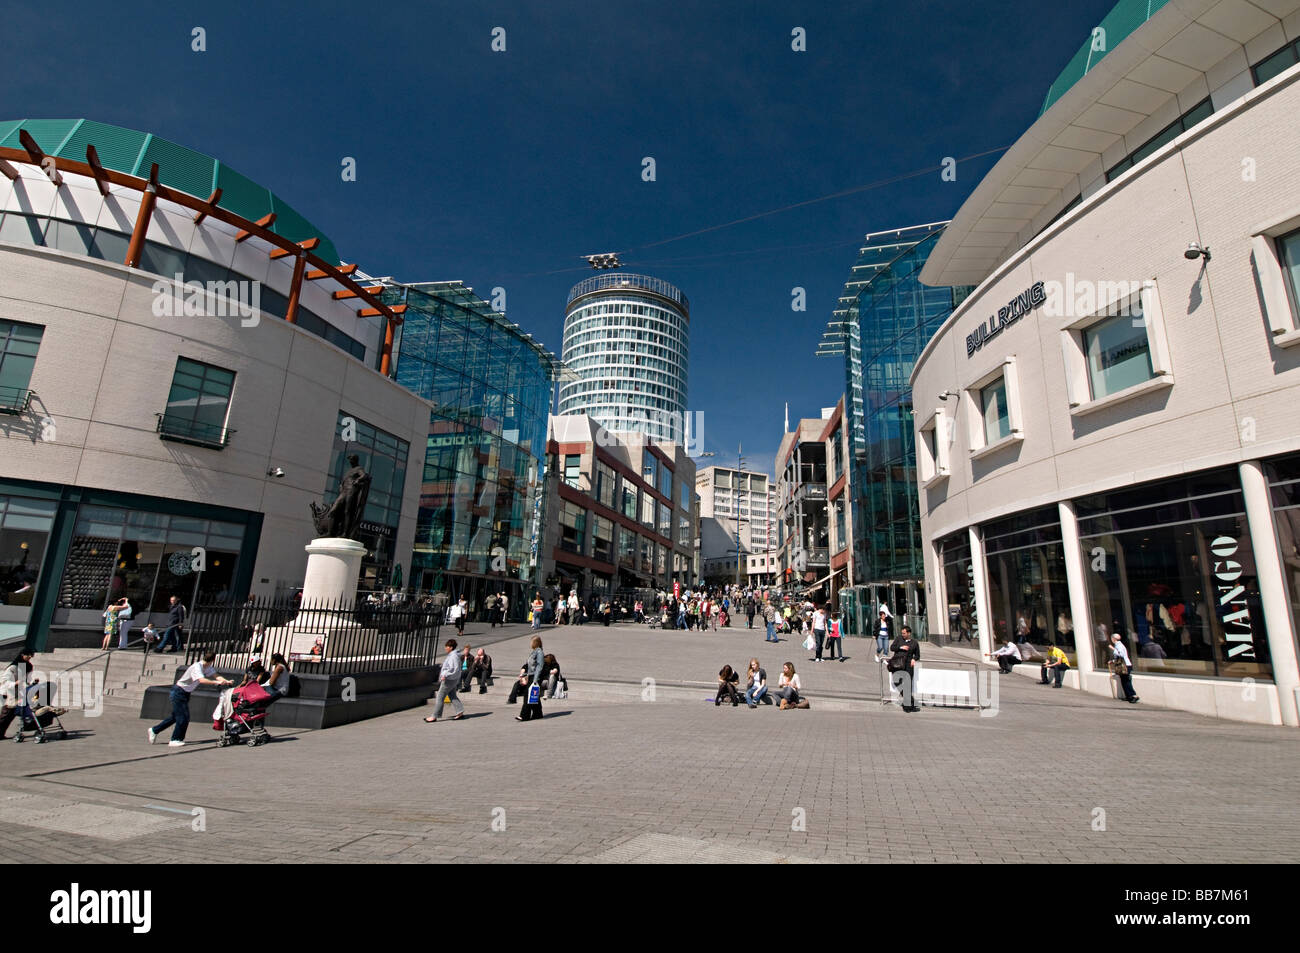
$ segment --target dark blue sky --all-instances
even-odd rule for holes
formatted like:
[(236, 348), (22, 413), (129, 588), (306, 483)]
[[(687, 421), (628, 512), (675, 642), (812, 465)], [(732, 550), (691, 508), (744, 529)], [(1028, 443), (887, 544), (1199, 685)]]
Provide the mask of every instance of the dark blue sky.
[[(704, 412), (704, 445), (726, 463), (741, 440), (752, 467), (771, 468), (787, 400), (792, 420), (833, 404), (845, 388), (841, 362), (812, 356), (865, 232), (949, 218), (997, 156), (962, 164), (956, 184), (942, 182), (938, 172), (664, 244), (655, 242), (1008, 145), (1035, 119), (1049, 85), (1111, 5), (1110, 0), (1082, 0), (1063, 8), (1028, 0), (1003, 3), (528, 3), (447, 3), (179, 4), (38, 4), (8, 9), (0, 49), (8, 68), (1, 117), (85, 117), (148, 131), (219, 158), (287, 199), (367, 272), (411, 281), (461, 279), (486, 298), (495, 285), (507, 289), (509, 315), (558, 354), (567, 289), (590, 273), (578, 255), (623, 250), (629, 268), (679, 285), (692, 301), (689, 409)], [(207, 52), (191, 52), (190, 30), (199, 25), (207, 31)], [(343, 156), (357, 158), (357, 182), (340, 181)], [(807, 312), (791, 312), (791, 288), (806, 288)], [(642, 158), (656, 159), (657, 182), (642, 182)], [(790, 49), (794, 27), (806, 29), (807, 52)], [(491, 51), (492, 29), (506, 29), (506, 52)]]

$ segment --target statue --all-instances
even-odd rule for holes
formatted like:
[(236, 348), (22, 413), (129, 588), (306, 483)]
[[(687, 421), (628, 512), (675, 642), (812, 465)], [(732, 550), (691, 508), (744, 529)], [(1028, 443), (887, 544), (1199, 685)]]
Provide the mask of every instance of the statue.
[(344, 538), (358, 540), (360, 527), (367, 501), (372, 477), (360, 466), (359, 457), (355, 454), (348, 457), (350, 467), (341, 480), (338, 496), (329, 507), (314, 502), (310, 504), (315, 529), (319, 537)]

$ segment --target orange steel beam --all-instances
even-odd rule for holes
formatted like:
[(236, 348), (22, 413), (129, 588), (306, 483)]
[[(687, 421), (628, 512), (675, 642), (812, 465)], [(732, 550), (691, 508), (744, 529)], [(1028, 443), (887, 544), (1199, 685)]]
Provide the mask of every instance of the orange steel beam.
[(58, 171), (56, 164), (52, 175), (48, 170), (46, 164), (48, 157), (26, 129), (20, 129), (19, 140), (30, 161), (40, 167), (47, 175), (56, 187), (61, 187), (63, 183), (62, 177)]
[(10, 180), (15, 181), (19, 177), (19, 173), (17, 169), (7, 161), (0, 159), (0, 173)]
[(296, 318), (301, 292), (306, 261), (305, 250), (296, 256), (285, 319), (289, 324), (296, 324)]
[(156, 201), (158, 185), (157, 179), (158, 166), (155, 162), (151, 168), (150, 176), (144, 188), (143, 195), (132, 234), (130, 239), (124, 264), (133, 268), (138, 267), (145, 239), (151, 220)]
[[(397, 323), (393, 320), (389, 320), (385, 322), (385, 334), (381, 360), (380, 371), (383, 376), (388, 377), (391, 371), (392, 352), (394, 343), (394, 330)], [(406, 306), (399, 306), (404, 309)]]
[[(220, 188), (216, 188), (206, 202), (207, 205), (215, 207), (219, 203), (224, 191)], [(193, 219), (195, 224), (201, 223), (208, 214), (207, 210), (201, 209), (195, 215)]]
[(109, 192), (109, 186), (105, 171), (99, 159), (97, 152), (93, 144), (88, 144), (86, 148), (87, 163), (90, 167), (94, 175), (98, 189), (102, 196), (107, 196)]
[[(358, 317), (373, 317), (380, 316), (385, 313), (378, 308), (366, 308), (358, 311)], [(408, 306), (404, 304), (387, 306), (387, 310), (392, 313), (386, 316), (393, 317), (403, 315)]]
[[(245, 229), (269, 244), (296, 253), (297, 244), (235, 213), (187, 193), (159, 184), (154, 188), (157, 197), (223, 222), (238, 229)], [(309, 252), (305, 255), (306, 262), (315, 268), (304, 277), (309, 279), (330, 278), (343, 287), (356, 291), (359, 297), (390, 319), (396, 318), (391, 308), (369, 293), (350, 277), (357, 269), (357, 264), (336, 266)], [(148, 182), (141, 178), (106, 168), (105, 174), (110, 183), (141, 192), (147, 192)], [(70, 159), (55, 157), (56, 167), (62, 171), (93, 178), (94, 173), (88, 164)], [(31, 164), (31, 158), (24, 150), (0, 146), (0, 159), (18, 163)]]
[[(356, 293), (349, 290), (335, 291), (332, 296), (334, 300), (341, 300), (359, 297)], [(373, 286), (368, 286), (363, 289), (373, 294), (381, 294), (385, 287), (381, 285), (375, 285)]]
[[(272, 212), (264, 216), (254, 224), (263, 229), (269, 230), (269, 226), (273, 224), (277, 217), (276, 213)], [(243, 242), (257, 233), (251, 228), (247, 228), (242, 230), (237, 234), (235, 239), (237, 243)]]
[[(301, 248), (308, 251), (313, 250), (319, 245), (320, 241), (319, 237), (314, 237), (297, 243)], [(270, 259), (274, 260), (291, 255), (295, 254), (295, 252), (281, 248), (273, 248), (269, 255)]]
[[(354, 262), (353, 264), (342, 265), (337, 268), (336, 271), (339, 275), (350, 276), (355, 273), (358, 267)], [(324, 270), (314, 270), (309, 272), (305, 276), (307, 280), (316, 280), (334, 276)]]

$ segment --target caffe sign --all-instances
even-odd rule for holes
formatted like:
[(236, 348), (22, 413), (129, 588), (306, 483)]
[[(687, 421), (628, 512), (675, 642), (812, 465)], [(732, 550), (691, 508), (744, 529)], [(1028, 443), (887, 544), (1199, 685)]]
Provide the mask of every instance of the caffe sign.
[(1040, 281), (1035, 283), (1028, 289), (999, 309), (995, 315), (991, 316), (973, 332), (967, 335), (966, 341), (968, 358), (983, 347), (1006, 328), (1045, 303), (1047, 299), (1044, 283)]

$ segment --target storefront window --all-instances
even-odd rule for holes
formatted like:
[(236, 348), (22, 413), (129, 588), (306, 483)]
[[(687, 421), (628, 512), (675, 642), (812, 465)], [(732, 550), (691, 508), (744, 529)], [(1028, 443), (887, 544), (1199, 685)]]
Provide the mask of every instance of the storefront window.
[(1266, 464), (1283, 572), (1290, 603), (1293, 632), (1300, 623), (1300, 453), (1272, 460)]
[(1009, 639), (1021, 647), (1021, 657), (1045, 657), (1047, 648), (1053, 645), (1063, 648), (1073, 665), (1075, 661), (1075, 640), (1058, 509), (1050, 506), (984, 525), (983, 529), (993, 638), (999, 643)]
[(1121, 632), (1137, 672), (1172, 675), (1271, 678), (1272, 674), (1251, 542), (1239, 480), (1235, 470), (1225, 468), (1171, 481), (1142, 485), (1075, 501), (1091, 609), (1096, 667), (1104, 668), (1109, 655), (1105, 645), (1112, 633)]
[(57, 507), (55, 502), (14, 497), (0, 496), (0, 638), (21, 636), (25, 633)]
[(636, 554), (636, 535), (633, 531), (623, 528), (619, 528), (619, 567), (635, 568)]
[(954, 641), (978, 641), (978, 618), (974, 572), (968, 531), (962, 531), (942, 539), (940, 543), (947, 602), (948, 632)]

